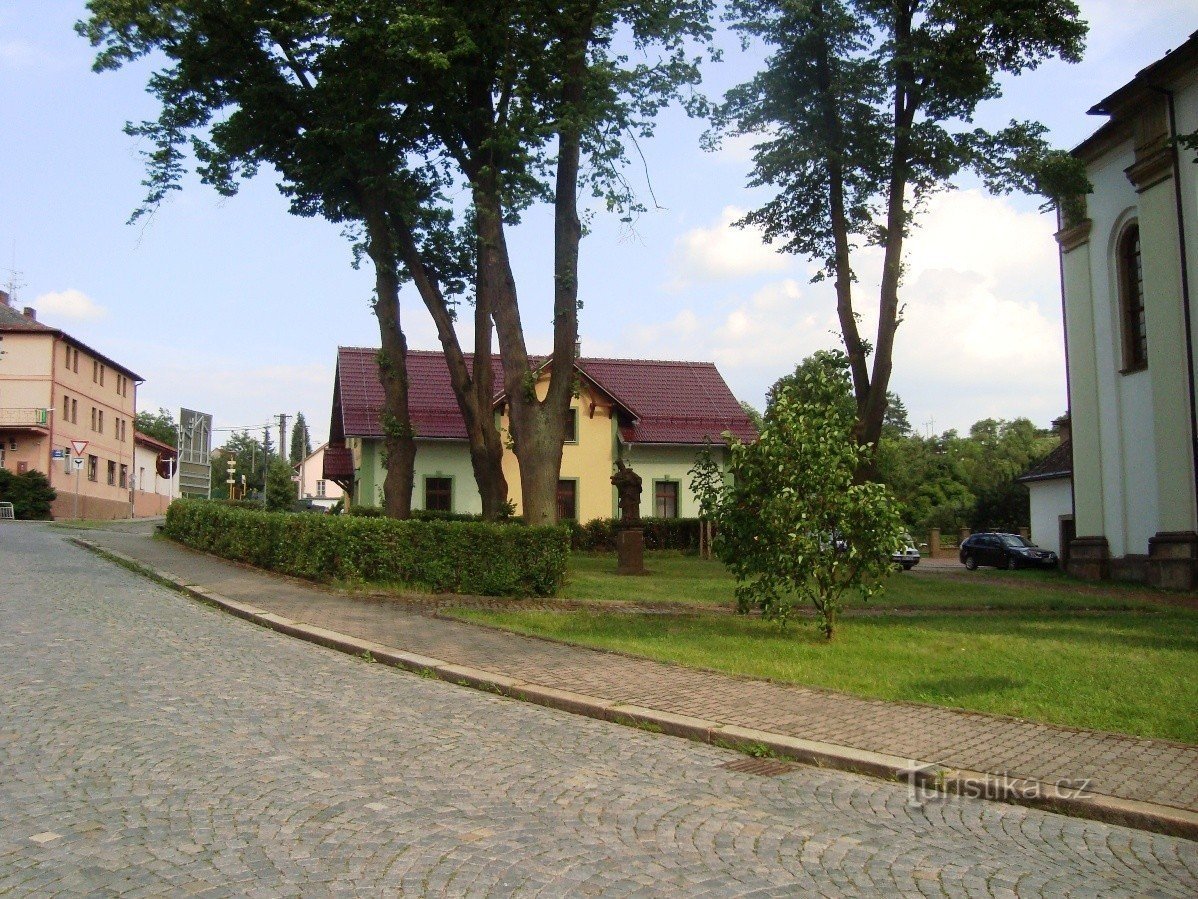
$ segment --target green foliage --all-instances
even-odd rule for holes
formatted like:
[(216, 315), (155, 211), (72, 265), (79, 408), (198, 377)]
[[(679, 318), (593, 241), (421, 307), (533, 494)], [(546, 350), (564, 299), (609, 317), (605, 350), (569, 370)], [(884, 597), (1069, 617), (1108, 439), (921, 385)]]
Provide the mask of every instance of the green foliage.
[(156, 413), (146, 411), (138, 412), (134, 418), (135, 430), (167, 444), (172, 447), (177, 447), (178, 432), (175, 420), (171, 412), (161, 406)]
[[(691, 518), (665, 518), (649, 517), (641, 519), (644, 539), (644, 549), (649, 550), (670, 550), (694, 553), (698, 551), (699, 541), (699, 520)], [(584, 524), (570, 522), (572, 547), (575, 551), (591, 551), (612, 552), (616, 551), (616, 541), (619, 530), (619, 520), (614, 518), (592, 519)]]
[[(900, 320), (903, 242), (924, 201), (965, 172), (976, 174), (994, 192), (1045, 190), (1056, 200), (1079, 191), (1078, 167), (1050, 149), (1039, 123), (1014, 121), (999, 131), (970, 126), (980, 104), (1000, 97), (1003, 81), (1055, 57), (1079, 62), (1087, 29), (1073, 0), (925, 0), (889, 4), (874, 0), (731, 0), (728, 17), (746, 44), (761, 42), (769, 52), (764, 69), (751, 80), (730, 90), (714, 116), (715, 134), (758, 137), (750, 186), (774, 188), (776, 195), (740, 222), (761, 228), (767, 240), (818, 263), (816, 279), (830, 278), (836, 286), (841, 331), (851, 362), (863, 442), (876, 443), (881, 432), (896, 329)], [(858, 273), (853, 265), (862, 244), (886, 248), (877, 303), (877, 333), (872, 342), (861, 336), (853, 297)]]
[(278, 572), (319, 581), (342, 580), (403, 584), (415, 589), (481, 595), (552, 596), (562, 584), (569, 551), (568, 531), (560, 527), (527, 527), (494, 523), (397, 520), (357, 515), (292, 515), (235, 508), (226, 504), (180, 499), (167, 510), (166, 535), (194, 548)]
[(12, 502), (15, 519), (25, 520), (46, 520), (50, 518), (51, 503), (55, 500), (57, 494), (44, 473), (32, 469), (20, 475), (5, 469), (0, 469), (0, 502)]
[(917, 434), (901, 435), (884, 432), (876, 458), (877, 478), (888, 486), (903, 508), (904, 522), (911, 532), (925, 535), (934, 527), (949, 535), (961, 528), (1015, 531), (1030, 524), (1029, 490), (1015, 479), (1057, 445), (1057, 437), (1035, 427), (1028, 419), (1021, 418), (1010, 421), (987, 419), (976, 422), (964, 438), (952, 430), (928, 439)]
[(846, 355), (838, 352), (820, 352), (806, 360), (771, 389), (762, 432), (756, 444), (731, 443), (731, 483), (716, 489), (705, 488), (699, 502), (717, 524), (716, 553), (737, 579), (736, 595), (740, 612), (760, 607), (764, 616), (786, 625), (796, 599), (810, 602), (816, 609), (824, 635), (831, 639), (845, 593), (856, 592), (868, 600), (891, 569), (889, 556), (899, 542), (903, 523), (885, 485), (856, 481), (855, 476), (868, 451), (852, 438), (856, 418)]
[(294, 471), (288, 463), (280, 459), (272, 461), (267, 473), (265, 489), (265, 503), (267, 511), (283, 511), (292, 509), (297, 497), (297, 487), (292, 478)]
[(299, 464), (311, 454), (312, 450), (311, 439), (305, 417), (302, 411), (297, 413), (291, 435), (289, 459), (293, 465)]

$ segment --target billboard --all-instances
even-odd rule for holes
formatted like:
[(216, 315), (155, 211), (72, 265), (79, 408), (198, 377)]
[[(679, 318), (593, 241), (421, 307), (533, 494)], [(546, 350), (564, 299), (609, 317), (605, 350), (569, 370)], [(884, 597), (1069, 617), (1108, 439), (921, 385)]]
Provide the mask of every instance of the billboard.
[(212, 415), (181, 408), (179, 419), (179, 487), (182, 496), (200, 496), (210, 499), (211, 493), (210, 475), (211, 475), (210, 461), (212, 426)]

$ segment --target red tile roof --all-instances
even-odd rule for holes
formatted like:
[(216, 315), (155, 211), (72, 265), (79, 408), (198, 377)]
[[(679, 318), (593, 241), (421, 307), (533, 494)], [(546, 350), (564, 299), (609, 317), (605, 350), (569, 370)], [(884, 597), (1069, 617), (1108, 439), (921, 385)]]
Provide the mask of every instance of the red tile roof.
[[(726, 429), (742, 440), (753, 440), (758, 435), (713, 363), (583, 358), (576, 361), (578, 370), (621, 405), (621, 434), (627, 442), (696, 445), (709, 439), (717, 443)], [(466, 439), (466, 432), (451, 386), (448, 367), (441, 352), (412, 350), (408, 352), (409, 400), (414, 431), (422, 439)], [(337, 382), (344, 436), (383, 437), (380, 419), (384, 393), (378, 380), (377, 349), (341, 347), (338, 354)], [(498, 399), (503, 382), (500, 358), (493, 356), (492, 369)]]

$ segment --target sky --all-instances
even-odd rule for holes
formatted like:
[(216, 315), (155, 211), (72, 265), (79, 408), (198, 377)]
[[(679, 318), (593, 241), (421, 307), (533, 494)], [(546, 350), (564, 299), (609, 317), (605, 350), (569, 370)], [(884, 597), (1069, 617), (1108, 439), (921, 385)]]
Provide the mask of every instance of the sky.
[[(115, 73), (92, 73), (93, 50), (72, 28), (86, 13), (82, 2), (0, 0), (0, 283), (14, 286), (17, 307), (34, 306), (41, 321), (61, 329), (140, 374), (139, 409), (197, 409), (214, 414), (216, 429), (261, 428), (274, 414), (304, 412), (316, 444), (327, 436), (337, 346), (378, 346), (378, 328), (370, 307), (374, 279), (368, 265), (355, 271), (348, 242), (335, 224), (292, 216), (268, 171), (226, 199), (192, 179), (150, 218), (125, 224), (144, 196), (142, 145), (122, 132), (124, 122), (155, 118), (158, 108), (144, 88), (151, 68), (142, 62)], [(761, 409), (768, 387), (813, 351), (838, 345), (834, 295), (827, 283), (809, 283), (815, 268), (807, 259), (777, 254), (755, 233), (731, 225), (769, 194), (747, 188), (751, 146), (734, 140), (713, 154), (699, 148), (705, 125), (674, 109), (662, 114), (655, 138), (642, 145), (646, 164), (628, 172), (644, 197), (650, 185), (658, 205), (629, 227), (600, 211), (582, 245), (580, 262), (581, 338), (583, 355), (715, 361), (735, 395)], [(1043, 427), (1066, 409), (1064, 358), (1054, 220), (1033, 197), (991, 196), (967, 180), (933, 199), (908, 244), (904, 318), (896, 338), (892, 384), (920, 432), (964, 431), (977, 419), (1027, 417)], [(1090, 35), (1082, 64), (1050, 63), (1005, 85), (1004, 96), (979, 109), (978, 124), (999, 128), (1013, 118), (1039, 120), (1056, 146), (1073, 147), (1103, 122), (1085, 111), (1198, 29), (1198, 0), (1081, 0)], [(530, 351), (547, 352), (551, 348), (552, 210), (539, 206), (509, 238)], [(703, 88), (711, 97), (752, 76), (759, 57), (724, 34), (725, 60), (705, 66)], [(403, 327), (413, 348), (439, 349), (431, 320), (410, 286), (401, 295)], [(858, 304), (867, 331), (875, 327), (876, 284), (881, 256), (871, 251), (858, 260)]]

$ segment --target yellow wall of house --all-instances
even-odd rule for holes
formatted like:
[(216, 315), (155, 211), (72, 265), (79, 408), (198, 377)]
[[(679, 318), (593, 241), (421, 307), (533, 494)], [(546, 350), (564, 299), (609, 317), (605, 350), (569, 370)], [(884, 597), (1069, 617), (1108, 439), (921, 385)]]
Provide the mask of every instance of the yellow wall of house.
[[(615, 514), (614, 490), (610, 482), (616, 453), (615, 427), (612, 419), (613, 408), (609, 400), (583, 383), (577, 397), (570, 402), (577, 415), (577, 441), (564, 445), (561, 472), (562, 480), (577, 480), (577, 520), (584, 522), (597, 518), (608, 518)], [(503, 470), (509, 486), (509, 495), (518, 513), (522, 513), (521, 493), (518, 463), (513, 452), (504, 451)], [(539, 398), (543, 399), (547, 391), (549, 375), (545, 371), (538, 381), (536, 389)], [(500, 417), (500, 428), (506, 442), (508, 438), (509, 418), (505, 414)]]

